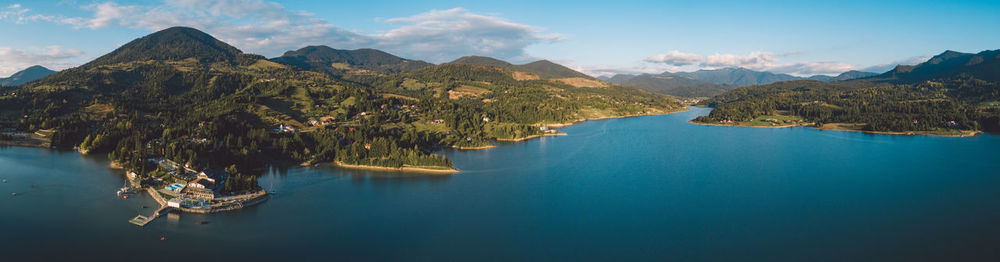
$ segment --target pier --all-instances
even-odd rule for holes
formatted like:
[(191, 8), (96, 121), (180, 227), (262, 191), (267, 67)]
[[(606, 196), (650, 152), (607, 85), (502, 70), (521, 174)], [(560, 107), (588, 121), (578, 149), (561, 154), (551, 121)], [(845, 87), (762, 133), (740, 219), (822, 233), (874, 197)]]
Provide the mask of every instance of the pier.
[(158, 209), (150, 216), (138, 215), (129, 221), (131, 223), (141, 227), (146, 225), (160, 216), (170, 211), (170, 207), (164, 205)]

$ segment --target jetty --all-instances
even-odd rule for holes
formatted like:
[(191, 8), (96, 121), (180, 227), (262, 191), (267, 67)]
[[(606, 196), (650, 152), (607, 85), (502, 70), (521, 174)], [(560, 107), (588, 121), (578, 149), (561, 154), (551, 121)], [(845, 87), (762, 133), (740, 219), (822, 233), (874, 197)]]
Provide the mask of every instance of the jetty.
[(137, 215), (137, 216), (129, 221), (131, 223), (141, 227), (146, 225), (160, 216), (169, 212), (172, 207), (166, 206), (162, 206), (158, 209), (150, 216)]

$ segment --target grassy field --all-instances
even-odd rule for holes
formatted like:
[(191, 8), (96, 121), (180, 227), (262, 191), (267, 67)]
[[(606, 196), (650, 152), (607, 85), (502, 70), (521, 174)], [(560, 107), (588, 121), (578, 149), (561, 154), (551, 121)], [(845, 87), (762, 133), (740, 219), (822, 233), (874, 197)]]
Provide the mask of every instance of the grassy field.
[[(764, 116), (760, 116), (751, 121), (747, 122), (740, 122), (739, 125), (754, 126), (759, 126), (763, 127), (772, 126), (777, 126), (792, 125), (797, 123), (801, 120), (804, 121), (802, 117), (790, 115), (766, 115)], [(767, 120), (779, 120), (776, 122)]]

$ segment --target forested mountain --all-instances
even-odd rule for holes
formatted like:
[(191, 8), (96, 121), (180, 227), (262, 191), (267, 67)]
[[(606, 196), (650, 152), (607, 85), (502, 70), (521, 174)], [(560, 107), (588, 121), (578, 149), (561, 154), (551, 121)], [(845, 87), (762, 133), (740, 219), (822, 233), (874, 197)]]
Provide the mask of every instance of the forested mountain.
[(620, 74), (608, 79), (609, 82), (615, 83), (627, 86), (639, 88), (663, 94), (681, 97), (708, 97), (716, 95), (735, 88), (736, 87), (731, 85), (711, 83), (684, 76), (668, 75), (659, 75), (645, 74), (633, 76)]
[(484, 65), (499, 67), (508, 70), (518, 72), (523, 72), (533, 74), (543, 79), (564, 78), (581, 78), (591, 80), (595, 80), (593, 77), (547, 60), (541, 60), (521, 65), (515, 65), (508, 62), (489, 57), (475, 56), (465, 56), (448, 63), (449, 64)]
[(793, 76), (785, 74), (776, 74), (768, 72), (762, 72), (741, 68), (725, 68), (712, 70), (701, 70), (693, 72), (679, 72), (675, 73), (667, 72), (658, 75), (646, 74), (639, 75), (617, 74), (612, 77), (601, 79), (609, 82), (636, 87), (660, 93), (683, 97), (707, 97), (717, 95), (740, 86), (767, 84), (784, 81), (804, 80), (808, 79), (827, 82), (836, 81), (842, 81), (879, 75), (876, 73), (853, 71), (844, 72), (837, 76), (818, 75), (806, 78)]
[(355, 69), (369, 70), (384, 73), (396, 73), (409, 71), (434, 65), (423, 61), (406, 59), (375, 49), (340, 50), (322, 46), (309, 46), (293, 51), (289, 51), (282, 55), (270, 60), (279, 63), (294, 66), (301, 69), (322, 72), (334, 72)]
[(806, 79), (827, 82), (839, 81), (843, 81), (864, 78), (879, 75), (879, 73), (867, 72), (859, 71), (855, 70), (851, 70), (840, 74), (836, 76), (817, 75), (806, 78)]
[[(518, 139), (545, 133), (537, 125), (570, 122), (593, 118), (669, 112), (682, 108), (673, 98), (631, 88), (605, 84), (590, 86), (562, 79), (528, 79), (515, 77), (520, 73), (502, 67), (460, 64), (428, 66), (401, 73), (350, 70), (321, 73), (269, 61), (260, 56), (245, 53), (193, 28), (175, 27), (141, 37), (93, 61), (0, 93), (0, 126), (24, 132), (45, 131), (54, 147), (73, 148), (92, 154), (107, 154), (117, 163), (149, 179), (164, 174), (145, 160), (162, 157), (198, 168), (225, 168), (235, 174), (223, 191), (239, 191), (257, 188), (256, 177), (266, 164), (331, 162), (389, 167), (451, 168), (450, 160), (430, 152), (443, 147), (473, 147), (489, 145), (498, 140)], [(376, 65), (387, 58), (378, 52), (366, 51), (380, 58), (353, 60), (358, 65)]]
[(724, 68), (712, 70), (700, 70), (692, 72), (682, 72), (672, 73), (666, 72), (661, 75), (665, 75), (683, 76), (711, 83), (739, 86), (766, 84), (783, 81), (800, 80), (801, 78), (785, 74), (778, 74), (767, 72), (756, 71), (743, 68)]
[(91, 68), (104, 65), (112, 65), (124, 63), (144, 61), (176, 61), (195, 62), (201, 65), (210, 65), (217, 63), (228, 65), (248, 65), (264, 57), (257, 55), (245, 54), (236, 48), (196, 29), (185, 27), (172, 27), (132, 41), (121, 47), (80, 67)]
[(880, 82), (901, 83), (914, 83), (933, 79), (946, 78), (958, 75), (966, 75), (978, 79), (990, 81), (1000, 81), (1000, 50), (987, 50), (976, 54), (962, 53), (949, 50), (931, 58), (926, 62), (913, 66), (907, 66), (901, 65), (890, 71), (873, 78), (875, 80)]
[(0, 78), (0, 86), (11, 86), (23, 84), (32, 81), (45, 77), (56, 72), (42, 66), (36, 65), (20, 71), (13, 74), (9, 77), (5, 78)]
[(985, 51), (975, 55), (948, 51), (916, 66), (901, 66), (894, 70), (878, 76), (848, 81), (829, 83), (813, 81), (793, 81), (739, 88), (702, 102), (715, 108), (708, 116), (700, 117), (697, 121), (709, 123), (736, 123), (752, 121), (765, 116), (790, 115), (801, 117), (819, 126), (848, 124), (862, 131), (901, 132), (915, 132), (946, 135), (963, 134), (977, 130), (1000, 131), (1000, 84), (996, 77), (1000, 72), (1000, 67), (996, 67), (997, 51)]

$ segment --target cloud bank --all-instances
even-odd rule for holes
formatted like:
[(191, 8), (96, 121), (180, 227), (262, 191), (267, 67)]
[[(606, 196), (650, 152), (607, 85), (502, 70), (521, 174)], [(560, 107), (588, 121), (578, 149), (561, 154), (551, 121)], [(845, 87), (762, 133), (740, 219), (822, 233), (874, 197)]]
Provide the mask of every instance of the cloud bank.
[(830, 61), (790, 63), (780, 63), (780, 58), (793, 55), (801, 54), (802, 52), (795, 51), (779, 54), (768, 52), (756, 51), (745, 55), (729, 54), (715, 54), (706, 56), (690, 53), (685, 53), (677, 50), (673, 50), (666, 53), (647, 57), (643, 61), (653, 63), (677, 66), (693, 66), (702, 69), (713, 69), (731, 67), (740, 67), (754, 70), (775, 72), (803, 76), (821, 74), (836, 74), (857, 69), (853, 65)]
[(2, 19), (22, 21), (45, 21), (68, 25), (78, 29), (97, 29), (113, 27), (123, 27), (155, 31), (174, 26), (188, 26), (203, 30), (243, 50), (271, 57), (309, 45), (327, 45), (338, 49), (377, 48), (405, 57), (426, 60), (439, 63), (467, 55), (482, 55), (517, 61), (523, 61), (532, 58), (524, 51), (529, 45), (562, 40), (559, 34), (544, 34), (542, 28), (511, 22), (499, 17), (477, 14), (462, 8), (442, 10), (433, 10), (407, 17), (390, 18), (381, 20), (396, 27), (383, 33), (365, 33), (347, 30), (334, 25), (308, 12), (290, 10), (277, 3), (260, 0), (241, 1), (231, 0), (206, 1), (202, 0), (165, 0), (153, 5), (133, 5), (110, 1), (84, 5), (80, 8), (91, 15), (84, 17), (65, 17), (35, 14), (17, 4), (9, 6), (10, 14), (4, 13)]
[(65, 49), (59, 46), (50, 46), (40, 50), (30, 50), (16, 49), (8, 47), (0, 47), (0, 77), (5, 77), (31, 66), (36, 65), (42, 65), (52, 69), (60, 70), (76, 65), (71, 60), (80, 57), (84, 54), (80, 51), (71, 49)]

